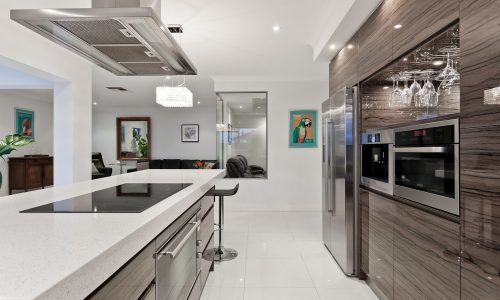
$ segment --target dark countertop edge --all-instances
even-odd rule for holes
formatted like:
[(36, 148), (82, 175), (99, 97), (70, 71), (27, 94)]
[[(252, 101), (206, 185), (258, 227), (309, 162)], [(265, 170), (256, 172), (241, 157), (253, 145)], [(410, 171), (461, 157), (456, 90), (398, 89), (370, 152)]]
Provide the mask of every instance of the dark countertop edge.
[(410, 126), (424, 124), (441, 121), (455, 119), (459, 119), (460, 117), (460, 113), (456, 113), (454, 114), (450, 114), (436, 117), (422, 120), (417, 120), (406, 122), (385, 126), (374, 128), (368, 128), (363, 130), (362, 132), (364, 132), (378, 130), (396, 129), (397, 128)]
[(435, 209), (425, 205), (409, 200), (397, 196), (386, 194), (386, 193), (375, 190), (364, 185), (360, 184), (360, 189), (369, 192), (374, 193), (378, 195), (386, 198), (415, 208), (426, 212), (442, 218), (446, 219), (455, 223), (460, 224), (460, 216), (458, 216), (436, 209)]

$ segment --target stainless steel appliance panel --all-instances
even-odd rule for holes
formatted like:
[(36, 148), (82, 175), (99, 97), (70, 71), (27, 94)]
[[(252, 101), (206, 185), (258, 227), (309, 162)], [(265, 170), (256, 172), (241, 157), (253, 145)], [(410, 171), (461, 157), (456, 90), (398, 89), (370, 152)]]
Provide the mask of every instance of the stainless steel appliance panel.
[(459, 216), (459, 128), (458, 119), (453, 119), (399, 128), (394, 130), (395, 141), (393, 158), (394, 162), (394, 195), (402, 197), (428, 206), (454, 214)]
[(393, 193), (393, 178), (394, 172), (392, 154), (393, 156), (393, 130), (371, 130), (362, 134), (361, 143), (361, 183), (376, 190), (392, 195)]
[(160, 300), (181, 299), (187, 299), (196, 281), (199, 271), (197, 264), (197, 235), (200, 225), (200, 221), (197, 221), (197, 215), (195, 215), (182, 228), (162, 249), (157, 252), (156, 257), (156, 299)]
[(355, 160), (358, 145), (355, 133), (356, 127), (356, 100), (357, 92), (355, 88), (344, 88), (329, 99), (329, 113), (326, 109), (326, 102), (323, 107), (323, 227), (324, 243), (345, 273), (350, 276), (357, 276), (357, 249), (356, 234), (357, 228), (356, 224), (357, 194), (357, 167)]

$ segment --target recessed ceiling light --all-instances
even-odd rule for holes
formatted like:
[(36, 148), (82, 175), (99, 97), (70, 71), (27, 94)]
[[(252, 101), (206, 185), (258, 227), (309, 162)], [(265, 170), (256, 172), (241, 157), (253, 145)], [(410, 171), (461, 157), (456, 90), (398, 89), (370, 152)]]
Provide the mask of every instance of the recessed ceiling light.
[(347, 47), (348, 49), (352, 49), (354, 46), (351, 44), (350, 43)]
[(170, 80), (170, 76), (166, 76), (166, 79), (169, 80)]
[(388, 86), (384, 86), (383, 89), (388, 89), (389, 87)]
[(239, 106), (240, 109), (244, 108), (242, 107), (244, 106)]
[(93, 102), (94, 107), (96, 104), (97, 106), (97, 102)]
[(197, 104), (201, 104), (201, 102), (199, 101), (197, 101)]
[(335, 44), (332, 44), (329, 46), (330, 50), (334, 50), (336, 48)]
[(408, 57), (407, 59), (406, 57), (402, 60), (406, 62), (407, 60), (408, 62)]
[(441, 66), (440, 65), (444, 64), (444, 61), (435, 61), (434, 60), (433, 65), (437, 66)]
[(274, 25), (273, 27), (273, 31), (276, 32), (280, 31), (280, 26), (278, 25)]
[(261, 107), (259, 106), (256, 108), (261, 109)]
[(396, 29), (399, 29), (403, 27), (402, 24), (397, 24), (393, 27)]

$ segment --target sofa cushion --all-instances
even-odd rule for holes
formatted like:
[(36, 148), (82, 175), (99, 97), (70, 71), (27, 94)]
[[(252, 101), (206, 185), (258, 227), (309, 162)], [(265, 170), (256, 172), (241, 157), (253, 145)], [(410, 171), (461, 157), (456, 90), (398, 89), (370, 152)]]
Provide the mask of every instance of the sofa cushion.
[(184, 169), (201, 169), (205, 168), (216, 169), (217, 167), (217, 161), (215, 160), (182, 160), (181, 164), (181, 168)]
[(162, 169), (162, 160), (158, 159), (156, 160), (151, 160), (149, 166), (150, 164), (150, 169)]
[(181, 160), (179, 159), (163, 159), (162, 162), (162, 169), (181, 169)]

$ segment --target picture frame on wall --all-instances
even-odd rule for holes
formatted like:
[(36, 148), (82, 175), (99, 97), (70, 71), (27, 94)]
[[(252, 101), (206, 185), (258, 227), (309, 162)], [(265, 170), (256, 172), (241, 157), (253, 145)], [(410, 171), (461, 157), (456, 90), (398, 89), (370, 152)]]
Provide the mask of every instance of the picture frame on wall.
[(195, 142), (195, 143), (199, 142), (199, 124), (182, 124), (181, 127), (181, 141), (184, 142)]
[(289, 114), (289, 148), (316, 148), (318, 143), (317, 142), (318, 135), (317, 132), (317, 110), (291, 110)]
[(15, 133), (25, 137), (28, 137), (34, 140), (35, 136), (35, 112), (27, 109), (15, 108)]

